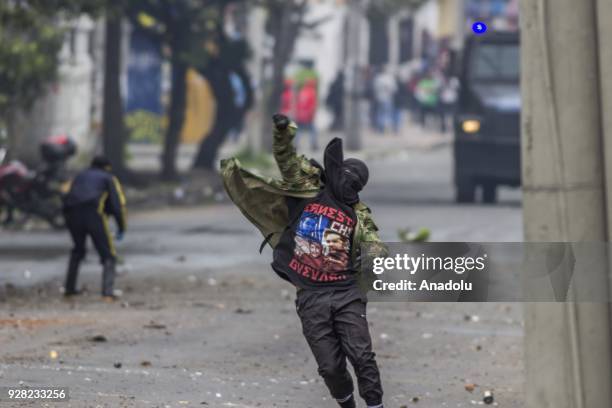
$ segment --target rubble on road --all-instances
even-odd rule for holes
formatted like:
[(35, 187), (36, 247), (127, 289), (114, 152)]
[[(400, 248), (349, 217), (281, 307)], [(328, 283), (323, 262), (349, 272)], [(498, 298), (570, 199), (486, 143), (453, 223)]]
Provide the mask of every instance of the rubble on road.
[(143, 328), (150, 329), (157, 329), (161, 330), (162, 329), (166, 329), (166, 325), (157, 323), (153, 321), (151, 321), (151, 322), (143, 326)]
[(472, 383), (467, 383), (464, 385), (464, 389), (469, 392), (473, 392), (477, 386), (476, 384)]
[(89, 339), (89, 341), (94, 342), (107, 342), (107, 338), (103, 335), (95, 335)]

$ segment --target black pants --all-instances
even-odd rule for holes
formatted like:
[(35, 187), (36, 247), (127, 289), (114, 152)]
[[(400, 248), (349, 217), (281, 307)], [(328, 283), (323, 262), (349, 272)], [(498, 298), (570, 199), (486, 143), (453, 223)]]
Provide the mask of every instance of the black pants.
[(323, 378), (333, 398), (338, 399), (344, 398), (353, 393), (353, 382), (347, 369), (346, 358), (353, 365), (357, 378), (359, 393), (369, 406), (381, 405), (383, 392), (379, 372), (372, 349), (372, 344), (366, 317), (366, 303), (360, 291), (356, 288), (347, 290), (331, 290), (320, 292), (308, 290), (299, 290), (296, 302), (296, 308), (302, 323), (304, 335), (317, 361), (319, 373)]
[(67, 228), (68, 228), (74, 245), (72, 251), (72, 257), (79, 260), (83, 259), (86, 253), (86, 240), (87, 236), (91, 237), (94, 246), (99, 255), (101, 264), (109, 260), (114, 260), (116, 256), (113, 240), (109, 229), (106, 215), (98, 211), (97, 206), (88, 204), (79, 206), (71, 207), (64, 210)]

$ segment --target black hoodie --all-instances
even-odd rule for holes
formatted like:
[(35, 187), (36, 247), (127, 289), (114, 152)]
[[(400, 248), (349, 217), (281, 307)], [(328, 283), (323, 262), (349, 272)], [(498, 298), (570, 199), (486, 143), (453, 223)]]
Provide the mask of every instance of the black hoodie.
[(272, 267), (278, 275), (301, 288), (324, 288), (349, 287), (356, 284), (356, 271), (351, 262), (351, 247), (357, 218), (352, 206), (359, 201), (358, 193), (367, 180), (367, 166), (358, 160), (352, 159), (344, 161), (341, 140), (336, 138), (327, 145), (324, 156), (325, 169), (322, 173), (323, 186), (320, 193), (315, 198), (288, 202), (289, 211), (291, 220), (274, 251)]

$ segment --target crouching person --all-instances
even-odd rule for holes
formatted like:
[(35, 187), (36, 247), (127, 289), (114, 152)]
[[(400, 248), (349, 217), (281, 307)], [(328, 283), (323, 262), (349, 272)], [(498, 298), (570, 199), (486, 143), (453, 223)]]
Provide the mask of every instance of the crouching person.
[(77, 289), (77, 280), (80, 264), (86, 253), (86, 237), (90, 237), (97, 252), (103, 267), (102, 282), (102, 295), (107, 302), (115, 299), (113, 290), (114, 286), (116, 255), (113, 237), (108, 224), (108, 215), (114, 216), (118, 227), (116, 239), (121, 240), (126, 229), (126, 201), (119, 181), (113, 176), (110, 162), (106, 158), (99, 156), (94, 158), (89, 168), (79, 173), (73, 181), (69, 192), (64, 199), (64, 213), (66, 221), (73, 243), (73, 247), (70, 257), (65, 284), (65, 296), (72, 296), (80, 293)]

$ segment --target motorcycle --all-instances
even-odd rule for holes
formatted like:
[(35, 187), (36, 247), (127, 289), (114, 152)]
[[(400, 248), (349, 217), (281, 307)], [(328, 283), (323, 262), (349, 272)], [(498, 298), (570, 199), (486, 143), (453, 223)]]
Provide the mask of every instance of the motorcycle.
[[(0, 212), (5, 212), (3, 224), (23, 223), (33, 215), (44, 220), (53, 228), (62, 229), (65, 225), (62, 209), (62, 197), (68, 192), (70, 185), (70, 180), (67, 174), (65, 165), (68, 159), (76, 153), (76, 144), (69, 137), (62, 135), (48, 138), (41, 143), (40, 150), (42, 161), (41, 167), (33, 171), (17, 159), (4, 164), (7, 153), (6, 148), (0, 149)], [(15, 215), (16, 210), (22, 218), (16, 221)]]

